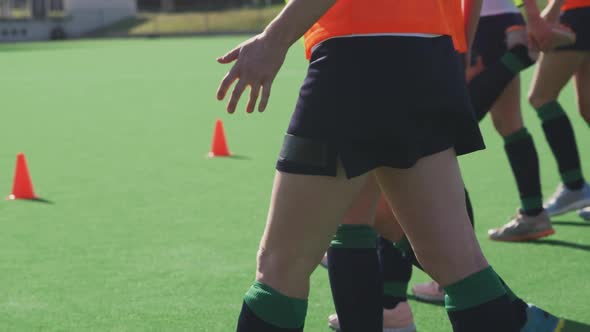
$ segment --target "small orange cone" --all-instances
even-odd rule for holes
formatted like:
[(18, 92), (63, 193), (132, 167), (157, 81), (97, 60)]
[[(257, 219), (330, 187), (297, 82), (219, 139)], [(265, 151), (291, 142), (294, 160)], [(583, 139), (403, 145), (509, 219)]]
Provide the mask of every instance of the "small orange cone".
[(225, 157), (232, 156), (228, 148), (226, 140), (223, 126), (223, 122), (221, 120), (217, 120), (216, 122), (211, 150), (208, 155), (210, 157)]
[(13, 187), (11, 195), (7, 198), (10, 200), (21, 199), (35, 199), (37, 198), (34, 192), (33, 187), (26, 160), (25, 156), (22, 152), (17, 155), (16, 167), (15, 171)]

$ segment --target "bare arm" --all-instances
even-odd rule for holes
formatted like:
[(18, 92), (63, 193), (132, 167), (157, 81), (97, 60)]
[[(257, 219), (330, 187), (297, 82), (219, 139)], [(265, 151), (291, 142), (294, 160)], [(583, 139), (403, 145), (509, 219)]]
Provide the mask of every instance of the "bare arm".
[(465, 26), (468, 49), (471, 50), (473, 43), (476, 34), (481, 12), (483, 0), (463, 0), (463, 11), (465, 19)]
[(250, 86), (250, 96), (247, 108), (248, 114), (253, 112), (261, 90), (263, 94), (258, 108), (260, 112), (264, 111), (269, 100), (272, 84), (283, 63), (286, 54), (290, 46), (296, 41), (318, 20), (334, 5), (337, 0), (291, 0), (281, 12), (267, 27), (262, 33), (244, 42), (223, 56), (217, 59), (218, 63), (227, 64), (237, 61), (221, 82), (217, 94), (219, 100), (224, 99), (231, 85), (237, 81), (227, 106), (228, 113), (234, 113), (238, 102), (247, 86)]

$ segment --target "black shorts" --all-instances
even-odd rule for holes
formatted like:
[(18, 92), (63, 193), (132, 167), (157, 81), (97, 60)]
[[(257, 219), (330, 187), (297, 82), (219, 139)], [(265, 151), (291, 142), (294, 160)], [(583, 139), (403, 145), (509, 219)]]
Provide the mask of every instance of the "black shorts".
[(521, 14), (515, 13), (509, 13), (497, 15), (485, 16), (481, 18), (473, 45), (473, 56), (481, 56), (484, 65), (487, 66), (497, 62), (507, 51), (506, 38), (506, 31), (509, 27), (521, 25), (523, 26), (526, 24)]
[(469, 101), (462, 66), (449, 37), (423, 38), (413, 37), (380, 36), (337, 38), (325, 41), (315, 49), (277, 164), (277, 169), (282, 172), (299, 174), (336, 176), (337, 160), (341, 161), (348, 177), (358, 176), (378, 167), (411, 168), (420, 158), (453, 148), (459, 156), (485, 147)]
[(572, 29), (576, 34), (576, 42), (572, 45), (559, 48), (558, 50), (590, 51), (590, 7), (585, 7), (568, 10), (563, 12), (560, 20), (562, 24)]

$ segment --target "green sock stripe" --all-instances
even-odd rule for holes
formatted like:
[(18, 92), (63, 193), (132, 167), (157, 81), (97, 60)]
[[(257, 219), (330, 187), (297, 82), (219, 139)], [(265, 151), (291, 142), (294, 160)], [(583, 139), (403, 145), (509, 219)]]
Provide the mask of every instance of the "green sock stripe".
[(542, 122), (546, 122), (565, 115), (565, 111), (557, 101), (553, 101), (543, 105), (537, 109), (537, 113)]
[(520, 59), (515, 55), (509, 52), (508, 52), (499, 60), (513, 73), (518, 73), (524, 69), (526, 68), (526, 64), (522, 63)]
[(306, 300), (291, 298), (280, 293), (268, 286), (256, 281), (251, 287), (246, 294), (244, 300), (248, 306), (259, 318), (268, 323), (277, 327), (283, 328), (294, 329), (303, 328), (307, 311), (308, 301)]
[(407, 294), (408, 287), (408, 283), (396, 282), (384, 282), (384, 295), (389, 296), (401, 297), (405, 297)]
[(533, 197), (521, 197), (521, 207), (523, 211), (528, 211), (542, 208), (543, 206), (542, 196), (537, 196)]
[(505, 289), (510, 301), (510, 302), (514, 302), (518, 298), (515, 294), (510, 288), (504, 281), (501, 277), (498, 276), (499, 279), (504, 288)]
[(506, 295), (507, 291), (502, 284), (497, 275), (491, 267), (487, 268), (449, 286), (445, 288), (446, 295), (445, 300), (445, 306), (448, 311), (459, 311), (464, 310), (478, 306), (482, 304)]
[(531, 136), (526, 127), (524, 127), (519, 130), (515, 132), (504, 137), (504, 141), (505, 145), (511, 144), (512, 143), (530, 138)]
[(401, 251), (404, 256), (406, 256), (410, 253), (411, 249), (411, 245), (408, 239), (405, 236), (399, 241), (392, 244)]
[(331, 243), (330, 247), (335, 248), (349, 248), (353, 249), (368, 248), (376, 248), (377, 234), (372, 227), (365, 225), (340, 225)]
[(576, 169), (561, 173), (560, 174), (561, 178), (564, 184), (569, 184), (583, 179), (583, 177), (581, 169)]

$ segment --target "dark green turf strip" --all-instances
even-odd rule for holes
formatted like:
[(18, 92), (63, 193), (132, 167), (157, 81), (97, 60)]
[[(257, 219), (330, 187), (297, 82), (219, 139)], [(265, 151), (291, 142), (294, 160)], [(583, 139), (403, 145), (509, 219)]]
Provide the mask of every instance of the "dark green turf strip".
[[(8, 195), (16, 153), (26, 151), (38, 195), (53, 201), (54, 205), (0, 201), (0, 330), (177, 331), (181, 330), (232, 331), (243, 295), (253, 280), (256, 248), (264, 225), (275, 160), (307, 66), (299, 47), (293, 50), (275, 84), (269, 110), (264, 114), (227, 116), (223, 105), (214, 100), (217, 83), (227, 69), (215, 63), (215, 58), (238, 43), (242, 38), (200, 38), (188, 39), (89, 41), (43, 44), (0, 45), (0, 58), (3, 64), (0, 79), (0, 195)], [(589, 324), (590, 268), (590, 229), (572, 213), (559, 218), (556, 236), (536, 244), (497, 244), (484, 239), (488, 228), (503, 224), (518, 206), (518, 196), (499, 138), (488, 121), (482, 125), (489, 149), (461, 159), (465, 178), (476, 208), (477, 231), (489, 260), (514, 290), (532, 302), (579, 323)], [(333, 311), (326, 273), (319, 269), (314, 276), (306, 330), (325, 331), (327, 317)], [(525, 119), (541, 156), (544, 194), (550, 194), (560, 179), (532, 108), (524, 106)], [(450, 331), (444, 311), (440, 307), (412, 302), (420, 331)], [(214, 122), (218, 118), (224, 119), (230, 149), (243, 158), (209, 160), (204, 157), (209, 149)], [(569, 86), (560, 99), (571, 118), (581, 147), (583, 166), (589, 162), (590, 134), (574, 107), (573, 89)], [(414, 281), (426, 281), (424, 274), (416, 273)]]

